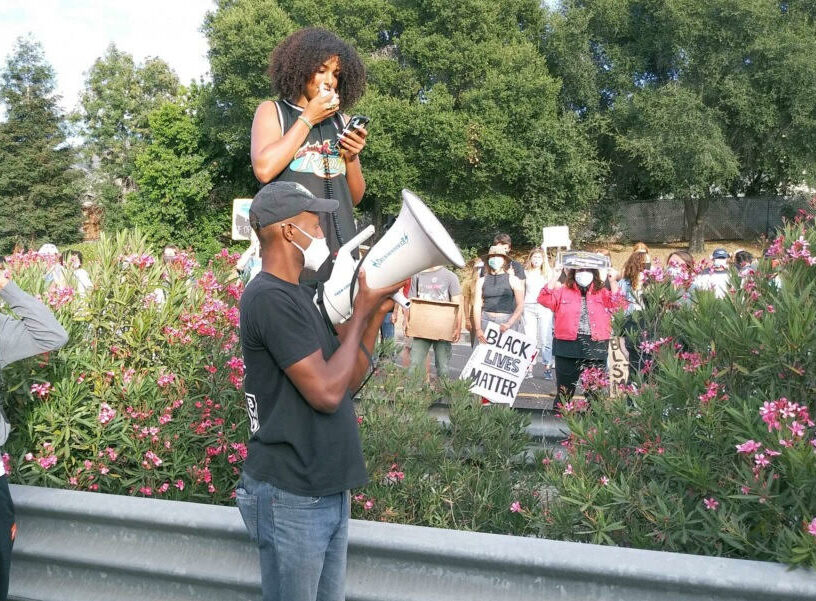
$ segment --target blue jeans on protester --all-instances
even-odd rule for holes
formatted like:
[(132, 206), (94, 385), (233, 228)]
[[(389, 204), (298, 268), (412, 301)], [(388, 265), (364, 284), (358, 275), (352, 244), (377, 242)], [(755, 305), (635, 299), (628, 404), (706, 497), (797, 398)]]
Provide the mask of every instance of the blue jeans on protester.
[(236, 490), (237, 505), (252, 540), (259, 544), (263, 601), (344, 601), (350, 503), (349, 491), (318, 497), (302, 496), (288, 492), (269, 483), (256, 480), (244, 473)]
[(392, 322), (392, 312), (388, 312), (384, 317), (383, 321), (380, 327), (380, 333), (383, 340), (393, 339), (395, 334), (395, 326)]

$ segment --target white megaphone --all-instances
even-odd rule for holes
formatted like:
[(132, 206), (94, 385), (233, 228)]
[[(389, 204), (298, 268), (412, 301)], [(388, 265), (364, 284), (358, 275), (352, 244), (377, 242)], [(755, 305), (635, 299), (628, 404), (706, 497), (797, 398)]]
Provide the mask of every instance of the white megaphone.
[[(460, 251), (446, 230), (426, 205), (411, 191), (402, 189), (403, 206), (392, 227), (385, 234), (366, 254), (360, 267), (365, 270), (367, 283), (370, 288), (381, 288), (391, 286), (435, 265), (452, 264), (461, 268), (465, 263)], [(323, 302), (326, 313), (333, 324), (343, 323), (351, 316), (356, 289), (356, 274), (359, 266), (350, 253), (374, 233), (374, 226), (369, 226), (339, 249), (330, 278), (324, 285)], [(400, 292), (393, 296), (400, 304), (407, 305), (407, 300)]]

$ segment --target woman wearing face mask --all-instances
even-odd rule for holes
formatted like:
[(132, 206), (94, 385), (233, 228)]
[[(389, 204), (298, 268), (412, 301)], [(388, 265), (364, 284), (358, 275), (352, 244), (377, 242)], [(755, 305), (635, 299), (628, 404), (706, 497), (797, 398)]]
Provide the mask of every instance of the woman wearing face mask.
[(473, 309), (475, 289), (481, 273), (484, 268), (484, 263), (481, 258), (477, 258), (474, 262), (470, 270), (462, 283), (463, 303), (463, 307), (465, 312), (465, 326), (469, 333), (470, 339), (471, 347), (475, 347), (477, 343), (476, 328)]
[(619, 289), (621, 294), (626, 298), (628, 305), (626, 312), (628, 314), (642, 309), (642, 301), (643, 285), (645, 277), (643, 272), (651, 268), (651, 260), (647, 250), (637, 250), (630, 255), (624, 266), (622, 278), (619, 282)]
[(502, 333), (510, 329), (521, 332), (521, 320), (524, 307), (524, 282), (517, 277), (509, 270), (510, 264), (510, 258), (503, 246), (495, 245), (489, 249), (487, 265), (484, 276), (480, 277), (476, 284), (476, 288), (474, 293), (473, 312), (477, 340), (482, 343), (487, 343), (483, 333), (488, 321), (498, 324)]
[(571, 399), (581, 372), (589, 366), (606, 370), (609, 339), (612, 331), (611, 324), (612, 314), (619, 306), (613, 297), (613, 293), (605, 287), (597, 269), (567, 269), (564, 285), (559, 287), (558, 280), (560, 273), (555, 274), (541, 291), (537, 302), (554, 312), (554, 337), (553, 352), (555, 359), (555, 374), (558, 397), (562, 402)]
[[(358, 101), (365, 89), (365, 69), (359, 55), (351, 46), (329, 31), (317, 28), (306, 28), (291, 34), (272, 52), (269, 70), (273, 93), (279, 94), (279, 101), (263, 101), (256, 110), (251, 132), (251, 160), (254, 174), (262, 185), (276, 180), (298, 182), (317, 197), (336, 199), (340, 204), (336, 212), (319, 215), (332, 254), (356, 233), (352, 209), (361, 201), (365, 188), (359, 157), (366, 144), (367, 130), (362, 126), (336, 141), (349, 119), (344, 113)], [(326, 281), (331, 272), (331, 261), (327, 261), (316, 270), (305, 269), (300, 279), (305, 282)]]
[[(552, 277), (552, 271), (543, 250), (535, 247), (530, 253), (524, 266), (526, 278), (525, 282), (526, 288), (523, 317), (526, 335), (536, 340), (536, 347), (541, 361), (545, 368), (544, 378), (551, 381), (553, 368), (552, 341), (553, 314), (550, 309), (544, 307), (538, 303), (538, 296), (541, 290)], [(529, 366), (526, 378), (533, 378), (532, 366)]]

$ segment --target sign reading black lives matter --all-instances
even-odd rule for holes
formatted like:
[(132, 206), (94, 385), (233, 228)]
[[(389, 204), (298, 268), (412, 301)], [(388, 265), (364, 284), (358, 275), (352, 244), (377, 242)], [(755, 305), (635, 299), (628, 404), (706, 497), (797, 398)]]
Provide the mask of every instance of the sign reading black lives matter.
[(535, 341), (523, 334), (512, 330), (501, 332), (497, 324), (489, 322), (483, 334), (488, 344), (480, 344), (474, 349), (461, 374), (460, 379), (471, 381), (470, 391), (496, 403), (513, 404), (528, 367), (535, 358), (536, 350)]

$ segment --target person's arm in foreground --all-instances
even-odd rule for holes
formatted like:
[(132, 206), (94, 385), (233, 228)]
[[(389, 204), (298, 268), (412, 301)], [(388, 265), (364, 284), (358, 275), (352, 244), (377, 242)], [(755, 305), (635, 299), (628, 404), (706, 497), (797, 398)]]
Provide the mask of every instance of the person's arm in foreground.
[(320, 348), (316, 351), (285, 369), (286, 374), (310, 405), (316, 410), (327, 413), (336, 411), (349, 389), (353, 388), (361, 379), (367, 365), (367, 359), (361, 351), (360, 345), (367, 336), (372, 349), (374, 337), (388, 306), (384, 301), (402, 287), (402, 282), (387, 288), (372, 289), (367, 286), (364, 270), (358, 274), (358, 292), (355, 300), (353, 313), (343, 330), (340, 347), (326, 361)]
[(13, 282), (0, 273), (0, 297), (14, 312), (21, 319), (15, 319), (6, 315), (0, 315), (0, 368), (16, 361), (62, 347), (68, 340), (68, 335), (49, 309), (41, 302), (23, 291)]

